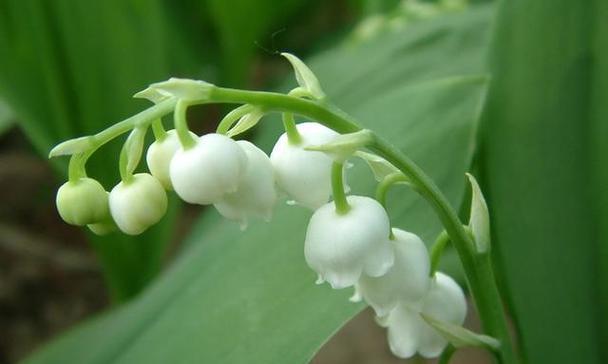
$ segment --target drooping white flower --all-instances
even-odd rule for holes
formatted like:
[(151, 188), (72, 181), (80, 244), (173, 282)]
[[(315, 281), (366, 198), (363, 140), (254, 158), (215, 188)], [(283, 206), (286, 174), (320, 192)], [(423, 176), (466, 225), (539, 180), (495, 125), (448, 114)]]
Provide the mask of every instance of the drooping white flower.
[(419, 301), (426, 295), (431, 281), (430, 276), (430, 262), (427, 248), (417, 235), (400, 229), (392, 228), (395, 239), (391, 241), (395, 254), (394, 264), (387, 273), (379, 277), (373, 277), (363, 274), (356, 285), (358, 292), (374, 309), (378, 316), (385, 316), (400, 302), (407, 302), (414, 303)]
[(301, 136), (302, 141), (296, 145), (290, 144), (286, 134), (281, 135), (273, 149), (270, 158), (273, 165), (278, 186), (292, 199), (297, 203), (311, 209), (316, 209), (327, 202), (331, 194), (331, 169), (332, 159), (323, 152), (304, 150), (308, 146), (325, 144), (340, 134), (320, 124), (313, 122), (296, 124), (297, 129)]
[(178, 149), (170, 163), (170, 176), (173, 187), (178, 195), (187, 202), (195, 204), (210, 204), (218, 202), (228, 193), (235, 193), (245, 172), (247, 161), (247, 156), (234, 140), (224, 135), (212, 133), (201, 136), (194, 147), (187, 149)]
[(134, 174), (127, 183), (121, 182), (112, 189), (109, 196), (110, 211), (113, 219), (120, 230), (125, 233), (131, 235), (136, 235), (141, 233), (159, 221), (165, 214), (167, 207), (167, 198), (166, 193), (160, 182), (150, 174), (144, 173)]
[[(146, 154), (146, 161), (151, 174), (160, 181), (165, 189), (169, 190), (173, 189), (170, 177), (170, 164), (171, 160), (175, 154), (181, 147), (181, 145), (176, 130), (168, 130), (163, 140), (157, 140), (150, 145)], [(194, 133), (190, 133), (194, 138), (198, 138)]]
[(380, 320), (381, 324), (388, 328), (388, 340), (391, 351), (397, 356), (403, 358), (408, 358), (417, 353), (426, 358), (438, 357), (447, 345), (447, 341), (432, 327), (424, 321), (420, 315), (421, 312), (436, 319), (458, 325), (463, 325), (467, 310), (466, 301), (463, 291), (453, 279), (443, 273), (437, 272), (431, 284), (429, 291), (424, 299), (417, 304), (400, 303), (388, 316)]
[(374, 199), (361, 196), (348, 196), (347, 200), (350, 206), (350, 210), (344, 214), (337, 213), (333, 202), (328, 203), (318, 209), (313, 215), (308, 226), (305, 243), (305, 256), (307, 264), (319, 274), (319, 282), (326, 281), (335, 289), (345, 288), (354, 285), (363, 273), (375, 277), (385, 274), (393, 264), (394, 258), (393, 248), (389, 240), (390, 225), (388, 216), (384, 208)]
[(227, 218), (241, 221), (245, 228), (248, 217), (260, 217), (269, 220), (272, 214), (272, 209), (276, 201), (277, 197), (273, 172), (273, 168), (269, 158), (264, 152), (253, 144), (247, 141), (236, 141), (237, 145), (244, 151), (247, 157), (247, 164), (245, 172), (236, 191), (232, 193), (225, 194), (222, 199), (214, 204), (217, 209), (223, 216)]
[(63, 184), (58, 190), (56, 198), (56, 205), (59, 213), (63, 220), (72, 225), (83, 226), (89, 224), (96, 223), (105, 219), (109, 216), (108, 196), (107, 192), (99, 182), (91, 178), (84, 177), (74, 181), (69, 181)]

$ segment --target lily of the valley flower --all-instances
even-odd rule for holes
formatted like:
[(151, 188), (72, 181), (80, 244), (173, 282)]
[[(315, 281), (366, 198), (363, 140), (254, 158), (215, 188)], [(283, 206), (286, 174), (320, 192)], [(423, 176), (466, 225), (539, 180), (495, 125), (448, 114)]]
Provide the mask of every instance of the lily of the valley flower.
[(439, 320), (451, 323), (455, 325), (461, 325), (464, 321), (467, 309), (465, 297), (462, 290), (454, 280), (445, 274), (437, 272), (430, 287), (429, 291), (423, 300), (416, 304), (401, 303), (384, 318), (380, 318), (380, 323), (388, 329), (388, 340), (391, 351), (397, 356), (403, 358), (408, 358), (417, 353), (426, 358), (438, 357), (447, 345), (447, 341), (437, 331), (424, 321), (420, 315), (422, 313)]
[(217, 209), (224, 217), (235, 220), (240, 220), (244, 229), (249, 217), (259, 217), (269, 220), (272, 214), (272, 210), (277, 198), (272, 165), (268, 156), (260, 149), (253, 144), (247, 141), (236, 141), (237, 145), (243, 150), (247, 157), (247, 164), (245, 172), (235, 192), (224, 195), (221, 201), (214, 204)]
[(375, 277), (383, 275), (388, 271), (393, 264), (394, 258), (393, 248), (389, 240), (390, 225), (388, 216), (384, 208), (374, 199), (361, 196), (348, 196), (347, 200), (350, 207), (349, 211), (343, 215), (338, 213), (333, 202), (328, 203), (318, 209), (313, 215), (308, 226), (305, 243), (305, 258), (309, 266), (319, 274), (319, 282), (326, 281), (334, 288), (338, 289), (353, 286), (359, 279), (362, 273)]
[(110, 211), (113, 219), (120, 230), (125, 233), (131, 235), (136, 235), (141, 233), (159, 221), (165, 214), (167, 207), (167, 198), (166, 193), (160, 182), (150, 174), (143, 173), (133, 175), (131, 179), (127, 182), (121, 182), (112, 189), (109, 196)]
[(56, 205), (59, 213), (63, 220), (72, 225), (82, 226), (99, 222), (109, 217), (108, 194), (100, 183), (94, 179), (85, 177), (74, 181), (69, 181), (65, 183), (59, 188), (56, 198)]
[(289, 197), (299, 204), (314, 210), (326, 203), (331, 195), (331, 169), (332, 159), (323, 152), (304, 150), (308, 146), (325, 144), (340, 134), (320, 124), (311, 122), (297, 124), (297, 129), (302, 139), (300, 143), (294, 145), (289, 142), (286, 132), (279, 138), (272, 151), (270, 158), (275, 170), (275, 177), (278, 185)]
[[(150, 145), (147, 151), (146, 157), (146, 161), (151, 174), (160, 181), (165, 189), (169, 190), (173, 189), (170, 177), (170, 164), (171, 160), (177, 151), (181, 146), (176, 130), (169, 130), (162, 140), (157, 140)], [(192, 137), (197, 137), (195, 134), (191, 133)]]
[(378, 316), (385, 316), (401, 302), (406, 303), (415, 303), (421, 300), (427, 293), (431, 280), (429, 276), (430, 272), (430, 265), (428, 252), (422, 240), (415, 234), (400, 229), (392, 228), (395, 239), (391, 241), (395, 254), (395, 259), (392, 268), (385, 274), (379, 277), (373, 277), (363, 274), (355, 287), (363, 299), (372, 306)]
[(176, 152), (170, 164), (170, 176), (173, 187), (178, 195), (187, 202), (197, 204), (211, 204), (221, 201), (226, 194), (236, 192), (246, 168), (247, 157), (244, 151), (231, 138), (220, 134), (212, 133), (201, 136), (194, 147), (187, 149), (181, 149)]

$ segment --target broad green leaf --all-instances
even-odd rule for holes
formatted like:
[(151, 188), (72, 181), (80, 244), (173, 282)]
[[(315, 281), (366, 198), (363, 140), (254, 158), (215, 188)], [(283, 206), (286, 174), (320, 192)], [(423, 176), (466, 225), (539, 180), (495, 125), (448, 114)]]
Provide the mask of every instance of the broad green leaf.
[[(165, 38), (166, 26), (160, 1), (128, 0), (111, 0), (98, 2), (59, 0), (50, 3), (43, 0), (22, 1), (7, 0), (0, 7), (0, 78), (0, 95), (14, 112), (20, 126), (42, 156), (46, 157), (55, 144), (68, 139), (95, 133), (141, 109), (144, 104), (128, 97), (154, 80), (166, 79), (168, 75), (168, 46)], [(162, 223), (137, 239), (114, 233), (106, 237), (90, 236), (99, 256), (112, 292), (116, 299), (124, 299), (137, 293), (158, 272), (172, 219), (170, 214)], [(108, 191), (118, 180), (119, 142), (103, 148), (91, 160), (89, 174), (99, 179)], [(53, 160), (64, 179), (68, 158), (58, 158)]]
[(4, 100), (0, 99), (0, 136), (11, 127), (14, 125), (15, 118), (13, 113), (8, 105)]
[[(529, 363), (599, 363), (600, 349), (606, 351), (606, 341), (599, 341), (596, 312), (606, 312), (606, 305), (598, 307), (596, 262), (599, 257), (597, 253), (596, 227), (599, 222), (594, 207), (600, 198), (590, 182), (593, 168), (607, 169), (589, 164), (591, 139), (590, 96), (595, 89), (597, 107), (605, 110), (606, 90), (606, 41), (605, 33), (606, 2), (556, 0), (504, 1), (499, 12), (492, 57), (493, 80), (484, 124), (486, 153), (483, 158), (486, 177), (485, 191), (492, 214), (494, 231), (493, 245), (498, 251), (513, 315), (516, 320), (522, 348)], [(595, 55), (591, 49), (591, 40), (605, 40), (596, 44)], [(602, 120), (596, 119), (596, 126), (607, 124), (604, 111)], [(594, 22), (604, 33), (593, 34)], [(604, 69), (603, 73), (595, 73), (592, 64)], [(603, 129), (602, 145), (606, 144), (605, 125)]]
[[(608, 99), (608, 46), (608, 24), (605, 20), (608, 16), (608, 2), (596, 1), (594, 12), (594, 28), (592, 50), (592, 57), (596, 60), (595, 64), (592, 91), (591, 123), (590, 130), (592, 150), (591, 163), (591, 170), (594, 183), (593, 191), (597, 194), (594, 199), (596, 203), (598, 215), (597, 222), (598, 252), (596, 260), (598, 265), (597, 286), (599, 292), (598, 309), (600, 330), (599, 343), (608, 343), (608, 141), (608, 109), (605, 104)], [(604, 344), (601, 354), (601, 362), (608, 363), (608, 349)]]
[(217, 0), (206, 0), (207, 9), (210, 13), (211, 19), (218, 33), (222, 57), (223, 69), (224, 74), (222, 78), (229, 86), (241, 85), (245, 80), (250, 62), (255, 51), (257, 42), (264, 43), (270, 39), (259, 39), (269, 31), (278, 30), (271, 27), (284, 26), (284, 19), (289, 19), (290, 15), (307, 3), (301, 0), (284, 0), (278, 2), (274, 0), (235, 0), (231, 1)]
[[(239, 231), (238, 224), (220, 219), (215, 211), (205, 215), (192, 233), (182, 253), (169, 270), (136, 299), (85, 324), (64, 336), (29, 359), (29, 363), (62, 363), (66, 361), (93, 363), (164, 363), (168, 362), (243, 363), (306, 363), (324, 342), (345, 322), (362, 309), (364, 305), (349, 303), (350, 290), (334, 291), (327, 287), (314, 285), (316, 276), (305, 264), (303, 254), (304, 233), (311, 212), (281, 203), (276, 209), (272, 223), (253, 223), (246, 232)], [(461, 202), (464, 188), (464, 174), (471, 161), (479, 107), (485, 88), (485, 77), (451, 77), (433, 81), (410, 81), (409, 76), (393, 79), (397, 84), (356, 97), (333, 88), (328, 97), (360, 120), (363, 126), (374, 130), (403, 149), (433, 177), (455, 206)], [(468, 43), (467, 55), (472, 61), (482, 56), (487, 12), (473, 12), (434, 22), (433, 26), (425, 25), (427, 31), (435, 34), (434, 40), (420, 44), (398, 63), (403, 70), (421, 63), (417, 58), (427, 56), (428, 48), (445, 46), (445, 36), (453, 40), (477, 36), (477, 43)], [(412, 192), (396, 188), (389, 198), (389, 210), (395, 225), (419, 233), (427, 242), (433, 239), (441, 229), (430, 208)], [(386, 51), (381, 58), (346, 57), (338, 51), (330, 51), (311, 61), (311, 67), (325, 86), (360, 78), (356, 65), (365, 59), (372, 70), (374, 63), (383, 64), (394, 54)], [(371, 195), (376, 182), (366, 165), (359, 163), (347, 173), (354, 193)], [(281, 132), (279, 122), (269, 120), (260, 124), (259, 145), (268, 152)], [(413, 28), (398, 35), (404, 45), (414, 42), (411, 37), (425, 36)], [(443, 58), (462, 57), (462, 48), (444, 48)], [(356, 71), (342, 65), (338, 73), (334, 67), (337, 58), (350, 62)], [(356, 52), (362, 56), (377, 43), (361, 44)], [(441, 31), (446, 23), (448, 29), (461, 33), (455, 39), (453, 33)], [(478, 28), (467, 27), (471, 20), (477, 21)], [(352, 55), (355, 49), (342, 50)], [(443, 74), (450, 75), (449, 67)], [(372, 41), (382, 43), (384, 39)]]

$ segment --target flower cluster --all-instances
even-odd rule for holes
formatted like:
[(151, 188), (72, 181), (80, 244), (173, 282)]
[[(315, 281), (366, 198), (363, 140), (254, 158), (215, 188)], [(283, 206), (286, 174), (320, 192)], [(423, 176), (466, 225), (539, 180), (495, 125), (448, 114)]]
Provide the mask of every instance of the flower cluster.
[(441, 272), (431, 275), (429, 255), (425, 245), (419, 237), (412, 233), (396, 228), (390, 229), (389, 219), (385, 210), (376, 200), (361, 196), (348, 196), (347, 200), (350, 207), (346, 213), (339, 214), (333, 201), (317, 209), (310, 220), (305, 241), (305, 255), (308, 265), (320, 275), (316, 283), (328, 282), (334, 290), (354, 286), (356, 292), (350, 300), (357, 301), (364, 299), (374, 310), (380, 324), (388, 329), (388, 339), (391, 350), (397, 357), (408, 358), (416, 354), (429, 358), (438, 357), (447, 345), (447, 340), (421, 318), (421, 313), (458, 326), (464, 322), (466, 311), (466, 301), (461, 289), (453, 279)]
[[(149, 173), (133, 173), (141, 157), (146, 130), (150, 123), (133, 123), (132, 131), (123, 148), (120, 160), (121, 181), (109, 193), (95, 180), (86, 176), (84, 165), (88, 153), (100, 147), (87, 138), (78, 138), (57, 147), (51, 155), (72, 154), (70, 178), (57, 192), (57, 210), (66, 223), (89, 227), (94, 233), (104, 234), (116, 229), (131, 235), (140, 234), (159, 221), (167, 210), (167, 191), (173, 190), (183, 200), (191, 204), (212, 205), (226, 218), (239, 221), (244, 229), (251, 218), (270, 219), (280, 191), (290, 202), (314, 211), (308, 225), (304, 244), (305, 262), (318, 274), (317, 284), (327, 282), (333, 289), (354, 288), (353, 301), (365, 300), (374, 310), (381, 325), (387, 328), (389, 345), (395, 355), (405, 358), (418, 354), (425, 357), (438, 357), (446, 347), (447, 341), (425, 317), (450, 325), (462, 325), (466, 314), (466, 300), (461, 288), (446, 274), (432, 271), (428, 250), (422, 240), (413, 233), (392, 227), (384, 203), (366, 196), (347, 195), (344, 180), (346, 160), (355, 154), (367, 160), (375, 174), (385, 176), (384, 181), (391, 181), (391, 177), (406, 178), (398, 169), (380, 157), (359, 151), (373, 138), (367, 130), (343, 135), (317, 122), (296, 123), (291, 114), (283, 113), (285, 132), (279, 138), (269, 156), (249, 141), (234, 141), (233, 136), (255, 125), (264, 115), (264, 108), (246, 104), (226, 115), (215, 133), (198, 136), (188, 130), (185, 120), (187, 102), (208, 96), (208, 84), (201, 81), (172, 79), (144, 92), (154, 103), (171, 102), (175, 110), (175, 130), (165, 131), (160, 120), (153, 120), (155, 142), (150, 145), (145, 156)], [(285, 55), (294, 66), (300, 87), (291, 92), (305, 98), (322, 100), (325, 96), (311, 72), (296, 57)], [(484, 226), (480, 217), (471, 226), (474, 231)]]

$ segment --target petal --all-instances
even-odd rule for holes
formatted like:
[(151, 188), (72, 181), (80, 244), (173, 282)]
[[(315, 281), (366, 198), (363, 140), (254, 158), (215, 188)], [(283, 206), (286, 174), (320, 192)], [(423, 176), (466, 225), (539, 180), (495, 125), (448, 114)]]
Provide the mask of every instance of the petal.
[(396, 309), (392, 311), (388, 319), (388, 341), (391, 352), (395, 355), (401, 358), (410, 358), (415, 354), (418, 348), (419, 334), (419, 330), (422, 320), (416, 311), (404, 305), (399, 305)]

